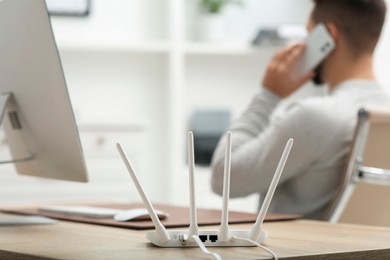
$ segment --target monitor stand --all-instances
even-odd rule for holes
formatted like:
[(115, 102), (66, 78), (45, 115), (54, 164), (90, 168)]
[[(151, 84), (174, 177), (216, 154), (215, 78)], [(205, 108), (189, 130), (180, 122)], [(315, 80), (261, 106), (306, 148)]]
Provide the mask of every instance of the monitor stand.
[[(4, 121), (7, 108), (11, 110), (10, 114), (10, 124), (12, 128), (17, 129), (21, 128), (19, 119), (16, 112), (14, 112), (14, 110), (16, 111), (16, 103), (12, 93), (2, 93), (4, 94), (0, 94), (0, 128)], [(0, 164), (16, 163), (29, 161), (34, 159), (34, 156), (30, 153), (28, 151), (23, 142), (19, 142), (17, 146), (22, 147), (17, 153), (19, 158), (14, 159), (5, 161), (0, 161)], [(21, 137), (17, 139), (22, 139)]]
[[(0, 226), (9, 225), (14, 225), (37, 224), (52, 224), (58, 221), (48, 218), (39, 216), (27, 216), (8, 214), (0, 213)], [(6, 94), (0, 94), (0, 126), (1, 126), (4, 118), (5, 112), (9, 103), (12, 102), (12, 96), (11, 92)], [(15, 160), (4, 161), (0, 161), (0, 164), (13, 163), (30, 160), (34, 158), (32, 156), (26, 158)]]
[(0, 126), (1, 124), (2, 123), (6, 108), (7, 108), (7, 105), (9, 100), (12, 95), (13, 94), (6, 93), (8, 94), (0, 94)]

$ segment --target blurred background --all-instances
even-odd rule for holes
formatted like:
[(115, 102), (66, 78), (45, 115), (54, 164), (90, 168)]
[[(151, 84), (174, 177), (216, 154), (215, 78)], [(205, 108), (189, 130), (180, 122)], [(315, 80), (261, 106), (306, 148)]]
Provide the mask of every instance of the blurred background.
[[(209, 185), (210, 175), (209, 163), (212, 152), (220, 136), (232, 120), (240, 115), (258, 89), (265, 68), (274, 51), (288, 42), (305, 38), (305, 24), (312, 6), (311, 0), (231, 0), (220, 6), (214, 1), (194, 0), (47, 0), (52, 23), (64, 70), (89, 172), (90, 182), (86, 184), (72, 183), (18, 176), (12, 165), (0, 165), (0, 205), (9, 205), (71, 200), (141, 201), (115, 149), (115, 142), (122, 142), (133, 163), (144, 186), (152, 201), (180, 205), (188, 205), (188, 178), (186, 144), (186, 136), (188, 129), (194, 131), (196, 152), (196, 181), (197, 203), (199, 207), (220, 208), (222, 203), (220, 197), (212, 193)], [(377, 75), (383, 86), (390, 90), (390, 28), (387, 22), (376, 56), (375, 64)], [(245, 198), (233, 199), (230, 203), (232, 209), (254, 212), (257, 207), (257, 194)], [(326, 90), (307, 84), (303, 89), (281, 104), (276, 112), (281, 111), (288, 103), (309, 95), (323, 95)], [(8, 157), (8, 152), (3, 133), (0, 131), (0, 157)]]

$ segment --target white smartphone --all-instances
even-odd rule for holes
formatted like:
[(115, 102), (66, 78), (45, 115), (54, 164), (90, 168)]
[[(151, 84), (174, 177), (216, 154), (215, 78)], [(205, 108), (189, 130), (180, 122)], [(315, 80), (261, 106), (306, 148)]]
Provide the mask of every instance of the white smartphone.
[(306, 39), (306, 48), (302, 56), (298, 61), (296, 70), (295, 74), (297, 79), (298, 78), (315, 69), (332, 51), (335, 48), (335, 44), (334, 40), (324, 24), (320, 23), (314, 27), (312, 31)]

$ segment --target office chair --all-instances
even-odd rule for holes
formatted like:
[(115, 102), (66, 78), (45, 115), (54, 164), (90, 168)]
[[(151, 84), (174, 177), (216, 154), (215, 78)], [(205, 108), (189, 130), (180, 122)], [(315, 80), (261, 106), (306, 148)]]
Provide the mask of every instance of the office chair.
[(390, 119), (390, 109), (360, 109), (358, 113), (358, 120), (350, 152), (342, 179), (335, 195), (329, 204), (323, 218), (333, 223), (338, 222), (383, 226), (390, 226)]

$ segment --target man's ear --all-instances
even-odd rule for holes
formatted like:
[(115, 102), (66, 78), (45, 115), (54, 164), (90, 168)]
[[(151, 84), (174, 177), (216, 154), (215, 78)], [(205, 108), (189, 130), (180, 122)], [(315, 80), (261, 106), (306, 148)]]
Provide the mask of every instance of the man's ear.
[(338, 41), (339, 43), (340, 37), (340, 31), (337, 26), (333, 23), (326, 23), (326, 26), (329, 32), (334, 40), (337, 46)]

